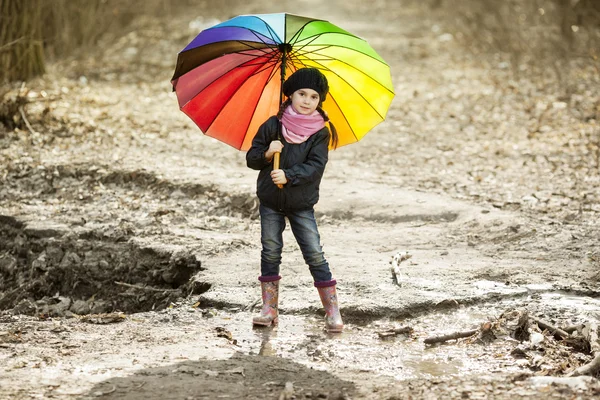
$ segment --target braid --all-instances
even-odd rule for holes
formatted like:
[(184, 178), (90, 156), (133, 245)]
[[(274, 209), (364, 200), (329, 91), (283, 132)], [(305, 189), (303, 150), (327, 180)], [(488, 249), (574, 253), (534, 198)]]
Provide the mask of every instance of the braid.
[(338, 135), (334, 125), (331, 122), (327, 114), (322, 108), (323, 107), (319, 106), (318, 105), (317, 110), (321, 115), (323, 118), (325, 122), (329, 122), (330, 130), (330, 146), (334, 149), (336, 149), (338, 145)]
[(287, 98), (281, 105), (277, 114), (277, 117), (280, 121), (286, 108), (292, 103), (291, 98)]

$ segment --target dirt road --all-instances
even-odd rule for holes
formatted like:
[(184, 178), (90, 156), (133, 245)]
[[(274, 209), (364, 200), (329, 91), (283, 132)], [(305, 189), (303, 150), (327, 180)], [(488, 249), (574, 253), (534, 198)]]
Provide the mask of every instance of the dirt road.
[[(139, 18), (128, 35), (102, 43), (102, 52), (75, 64), (64, 60), (42, 79), (29, 83), (27, 112), (33, 128), (1, 133), (0, 140), (0, 273), (0, 361), (0, 398), (192, 398), (473, 398), (582, 397), (600, 393), (597, 381), (582, 379), (552, 385), (536, 376), (543, 367), (519, 361), (512, 353), (517, 343), (508, 335), (486, 345), (464, 341), (442, 346), (425, 346), (423, 339), (436, 334), (468, 330), (499, 317), (505, 310), (520, 308), (564, 326), (596, 318), (600, 307), (598, 238), (600, 234), (599, 177), (583, 139), (598, 129), (595, 119), (581, 120), (578, 113), (598, 103), (598, 92), (585, 91), (567, 101), (549, 84), (542, 88), (532, 80), (514, 81), (498, 57), (468, 54), (423, 3), (399, 7), (389, 0), (365, 3), (296, 1), (266, 6), (259, 2), (220, 8), (199, 4), (198, 9), (160, 18)], [(292, 235), (286, 231), (279, 328), (254, 331), (249, 322), (259, 300), (259, 228), (254, 191), (256, 174), (245, 166), (244, 154), (202, 135), (178, 109), (169, 81), (177, 53), (199, 30), (237, 14), (282, 12), (321, 16), (367, 39), (391, 65), (397, 95), (386, 120), (357, 144), (338, 149), (330, 155), (317, 210), (324, 249), (337, 281), (346, 329), (342, 336), (323, 333), (319, 299)], [(395, 253), (408, 251), (413, 257), (401, 264), (398, 282), (393, 281), (389, 263)], [(526, 128), (546, 109), (544, 135), (532, 139)], [(382, 331), (410, 325), (413, 333), (383, 340)]]

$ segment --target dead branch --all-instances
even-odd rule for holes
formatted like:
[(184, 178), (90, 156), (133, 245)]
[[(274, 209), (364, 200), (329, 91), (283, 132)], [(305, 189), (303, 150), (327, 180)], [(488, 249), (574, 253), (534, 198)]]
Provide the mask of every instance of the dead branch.
[(425, 344), (431, 344), (440, 343), (452, 340), (469, 337), (474, 335), (478, 333), (479, 329), (472, 330), (463, 332), (457, 332), (446, 335), (439, 336), (435, 337), (426, 338), (424, 341)]
[(538, 324), (538, 325), (541, 329), (545, 329), (549, 331), (558, 339), (565, 339), (569, 337), (569, 333), (568, 333), (561, 329), (551, 324), (544, 320), (534, 317), (530, 317), (532, 321), (533, 321)]
[(600, 353), (598, 353), (591, 362), (582, 366), (572, 372), (567, 376), (580, 376), (585, 375), (594, 376), (600, 369)]
[(377, 332), (378, 336), (382, 339), (388, 338), (394, 336), (402, 334), (410, 334), (413, 332), (413, 328), (406, 326), (408, 327), (395, 328), (389, 329), (385, 331), (381, 332)]
[(574, 332), (581, 332), (584, 326), (583, 324), (578, 324), (580, 325), (573, 325), (565, 327), (563, 330), (568, 333), (571, 334)]
[(400, 270), (400, 266), (401, 262), (405, 261), (413, 257), (407, 250), (403, 252), (399, 252), (395, 254), (390, 262), (392, 266), (391, 269), (392, 279), (394, 283), (400, 286), (401, 285), (400, 280), (401, 271)]
[(90, 314), (79, 317), (80, 321), (86, 322), (94, 324), (104, 324), (117, 323), (122, 322), (126, 320), (126, 315), (120, 312), (116, 312), (112, 313)]
[(114, 281), (114, 283), (120, 286), (122, 286), (136, 289), (140, 290), (156, 292), (177, 292), (180, 290), (178, 289), (173, 289), (163, 288), (165, 289), (151, 287), (149, 286), (142, 286), (131, 284), (126, 283), (124, 282)]
[(594, 376), (600, 369), (600, 342), (598, 336), (598, 328), (597, 323), (591, 322), (586, 324), (585, 323), (582, 333), (587, 340), (588, 340), (590, 344), (591, 352), (594, 356), (594, 359), (589, 363), (582, 366), (571, 372), (568, 376), (576, 376), (587, 375)]
[(20, 115), (31, 134), (35, 135), (36, 133), (33, 129), (26, 116), (23, 105), (22, 107), (21, 105), (19, 108)]
[(590, 349), (593, 354), (600, 353), (600, 343), (598, 335), (598, 327), (595, 322), (591, 322), (584, 325), (582, 330), (582, 334), (587, 338), (590, 344)]

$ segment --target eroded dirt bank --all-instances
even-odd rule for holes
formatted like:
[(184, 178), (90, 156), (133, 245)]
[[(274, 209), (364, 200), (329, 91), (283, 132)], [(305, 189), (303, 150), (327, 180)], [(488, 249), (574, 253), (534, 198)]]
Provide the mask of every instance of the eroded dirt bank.
[[(0, 398), (277, 398), (286, 393), (297, 398), (466, 398), (588, 397), (599, 393), (597, 381), (583, 379), (551, 385), (536, 375), (560, 376), (591, 358), (585, 351), (556, 350), (550, 337), (537, 347), (525, 347), (506, 330), (490, 343), (462, 341), (428, 347), (422, 340), (436, 334), (473, 329), (486, 320), (498, 321), (506, 310), (525, 309), (562, 327), (598, 319), (600, 211), (597, 162), (586, 138), (597, 133), (598, 77), (589, 71), (573, 70), (575, 92), (567, 98), (557, 85), (524, 78), (517, 82), (494, 56), (474, 58), (458, 46), (424, 6), (410, 3), (400, 9), (385, 1), (364, 5), (304, 1), (267, 5), (257, 1), (219, 8), (209, 3), (168, 19), (140, 18), (123, 39), (103, 44), (103, 57), (93, 54), (79, 63), (61, 62), (45, 77), (11, 93), (26, 95), (31, 102), (25, 109), (32, 129), (0, 130), (0, 360)], [(274, 330), (252, 330), (249, 323), (260, 297), (256, 280), (260, 248), (253, 171), (246, 169), (243, 154), (203, 136), (178, 110), (168, 82), (177, 53), (198, 30), (236, 14), (282, 11), (323, 16), (366, 38), (391, 65), (397, 94), (386, 121), (358, 143), (333, 152), (328, 166), (317, 211), (325, 250), (337, 278), (347, 326), (345, 334), (333, 337), (322, 332), (319, 300), (291, 235), (285, 237), (280, 326)], [(398, 251), (409, 251), (413, 257), (402, 264), (397, 284), (391, 279), (390, 260)], [(413, 333), (384, 339), (378, 333), (408, 325)], [(563, 359), (549, 356), (563, 351)]]

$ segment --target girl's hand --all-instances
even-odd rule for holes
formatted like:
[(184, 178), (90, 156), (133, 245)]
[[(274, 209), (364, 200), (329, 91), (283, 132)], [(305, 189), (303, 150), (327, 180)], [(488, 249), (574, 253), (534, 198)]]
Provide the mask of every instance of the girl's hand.
[(276, 169), (278, 170), (273, 170), (270, 175), (272, 179), (274, 184), (279, 185), (284, 185), (288, 182), (286, 177), (284, 171), (280, 169)]
[(269, 161), (270, 162), (273, 157), (275, 153), (281, 153), (281, 152), (283, 148), (283, 144), (279, 140), (275, 140), (270, 143), (268, 150), (265, 153), (265, 159)]

